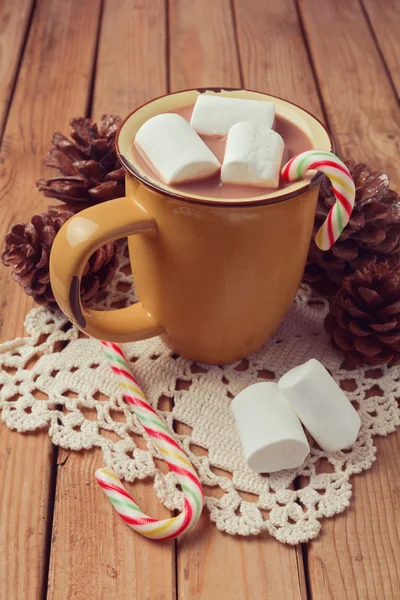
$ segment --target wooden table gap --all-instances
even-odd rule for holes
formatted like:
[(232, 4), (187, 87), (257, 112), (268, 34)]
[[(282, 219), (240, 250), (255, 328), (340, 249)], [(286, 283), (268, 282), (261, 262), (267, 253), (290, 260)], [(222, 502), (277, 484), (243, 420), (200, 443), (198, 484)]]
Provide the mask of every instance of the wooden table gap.
[(237, 61), (239, 73), (240, 83), (240, 87), (244, 88), (244, 81), (243, 68), (240, 51), (238, 34), (237, 19), (235, 3), (235, 0), (230, 0), (230, 8), (232, 16), (232, 24), (233, 34), (236, 51)]
[(382, 61), (382, 63), (397, 99), (400, 101), (400, 49), (398, 39), (398, 33), (400, 25), (400, 3), (395, 0), (360, 0), (360, 5), (364, 14)]
[[(2, 33), (2, 41), (17, 28), (13, 20), (18, 15), (20, 25), (24, 24), (13, 44), (8, 41), (7, 50), (19, 48), (23, 50), (13, 68), (18, 68), (5, 124), (2, 145), (0, 204), (1, 240), (12, 223), (29, 220), (33, 214), (40, 212), (50, 203), (35, 188), (35, 181), (46, 172), (42, 161), (51, 144), (51, 135), (56, 129), (68, 133), (68, 122), (72, 115), (82, 114), (87, 103), (87, 87), (93, 27), (96, 23), (97, 14), (95, 1), (89, 7), (79, 0), (71, 0), (67, 3), (51, 0), (38, 0), (34, 5), (25, 0), (16, 0), (10, 10), (11, 3), (3, 3), (10, 11), (8, 25)], [(0, 428), (0, 457), (7, 457), (0, 465), (0, 487), (8, 513), (0, 528), (0, 571), (2, 583), (0, 594), (1, 600), (33, 600), (46, 597), (54, 499), (56, 491), (56, 451), (46, 433), (32, 433), (20, 434), (9, 431), (2, 422)], [(23, 319), (33, 303), (12, 280), (10, 269), (1, 268), (0, 277), (3, 296), (2, 311), (2, 342), (24, 334)], [(20, 501), (15, 501), (15, 494), (22, 494)]]
[[(310, 577), (308, 561), (308, 549), (309, 543), (301, 543), (298, 548), (301, 555), (301, 560), (304, 571), (304, 589), (307, 600), (313, 600), (311, 590)], [(301, 489), (300, 477), (296, 477), (293, 483), (294, 490)]]
[(88, 85), (88, 94), (87, 103), (85, 111), (85, 116), (93, 119), (93, 108), (96, 78), (98, 58), (100, 40), (101, 36), (101, 32), (103, 23), (104, 11), (105, 0), (100, 0), (100, 5), (95, 47), (94, 46), (93, 54), (92, 69)]
[[(12, 4), (8, 2), (3, 2), (0, 7), (0, 22), (3, 21), (7, 22), (5, 36), (2, 45), (0, 76), (1, 80), (0, 87), (0, 145), (3, 136), (16, 85), (26, 46), (32, 22), (37, 0), (18, 0)], [(7, 16), (11, 11), (11, 18), (7, 21)]]
[[(158, 543), (147, 539), (132, 531), (115, 512), (94, 480), (94, 471), (105, 463), (101, 450), (97, 448), (79, 453), (71, 452), (67, 462), (58, 469), (54, 524), (55, 539), (52, 545), (50, 564), (49, 600), (68, 600), (73, 597), (102, 598), (162, 598), (166, 600), (176, 600), (175, 584), (176, 564), (174, 540)], [(166, 55), (167, 23), (165, 11), (165, 0), (146, 2), (142, 0), (103, 0), (101, 7), (101, 25), (98, 29), (97, 51), (91, 84), (90, 114), (97, 122), (103, 113), (113, 113), (123, 117), (136, 107), (167, 92), (167, 64)], [(146, 513), (156, 518), (167, 518), (171, 513), (157, 500), (151, 479), (125, 485)], [(85, 558), (75, 551), (77, 541), (85, 545)], [(94, 578), (87, 577), (88, 569), (92, 570)], [(144, 442), (142, 437), (136, 437), (140, 445)]]
[(165, 45), (166, 67), (166, 71), (165, 75), (166, 81), (166, 89), (169, 94), (171, 91), (171, 55), (170, 32), (170, 0), (164, 0), (165, 4), (164, 11), (165, 9)]
[(57, 480), (57, 472), (58, 466), (57, 462), (59, 451), (59, 447), (52, 444), (52, 452), (49, 481), (49, 495), (47, 511), (47, 521), (45, 539), (45, 549), (42, 596), (43, 600), (47, 600), (48, 585), (51, 550), (54, 516), (56, 492)]
[(298, 21), (299, 29), (301, 33), (305, 49), (307, 54), (310, 70), (314, 81), (315, 89), (317, 94), (323, 117), (323, 121), (326, 126), (330, 130), (329, 120), (321, 90), (319, 84), (311, 51), (305, 30), (303, 21), (299, 7), (299, 0), (293, 0), (293, 4), (296, 12)]

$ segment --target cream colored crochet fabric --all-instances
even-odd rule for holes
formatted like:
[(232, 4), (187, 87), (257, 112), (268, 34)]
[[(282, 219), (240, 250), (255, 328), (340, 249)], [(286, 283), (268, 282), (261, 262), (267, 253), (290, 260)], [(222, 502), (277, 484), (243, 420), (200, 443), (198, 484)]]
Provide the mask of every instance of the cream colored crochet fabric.
[[(369, 468), (375, 459), (374, 435), (388, 435), (400, 422), (400, 413), (396, 398), (400, 395), (399, 368), (341, 370), (341, 356), (332, 349), (322, 327), (322, 318), (327, 306), (304, 289), (298, 296), (292, 310), (275, 336), (263, 349), (248, 359), (223, 368), (197, 365), (171, 354), (159, 338), (123, 346), (134, 373), (154, 407), (165, 410), (169, 401), (172, 411), (161, 410), (171, 430), (179, 423), (186, 425), (186, 435), (177, 435), (196, 468), (206, 489), (206, 501), (211, 519), (219, 529), (231, 534), (250, 535), (266, 530), (279, 541), (293, 544), (310, 540), (319, 534), (322, 517), (334, 516), (349, 506), (351, 495), (351, 476)], [(105, 464), (113, 466), (120, 477), (133, 482), (137, 478), (154, 477), (157, 496), (170, 509), (180, 508), (182, 500), (173, 473), (163, 474), (157, 467), (152, 457), (162, 458), (145, 434), (148, 450), (138, 447), (136, 442), (142, 429), (126, 404), (97, 341), (83, 337), (60, 315), (54, 315), (43, 308), (34, 308), (26, 318), (27, 336), (2, 344), (0, 358), (0, 378), (2, 419), (9, 428), (22, 432), (42, 429), (47, 430), (54, 443), (68, 449), (81, 450), (97, 447), (102, 449)], [(321, 360), (338, 382), (343, 382), (362, 419), (362, 428), (357, 443), (345, 452), (325, 453), (314, 445), (311, 454), (301, 468), (270, 475), (256, 475), (245, 466), (229, 405), (231, 400), (240, 390), (257, 381), (277, 379), (289, 369), (313, 357)], [(103, 302), (104, 307), (131, 303), (134, 297), (125, 250), (121, 245), (121, 264), (111, 292)], [(115, 432), (117, 441), (110, 439), (108, 432)]]

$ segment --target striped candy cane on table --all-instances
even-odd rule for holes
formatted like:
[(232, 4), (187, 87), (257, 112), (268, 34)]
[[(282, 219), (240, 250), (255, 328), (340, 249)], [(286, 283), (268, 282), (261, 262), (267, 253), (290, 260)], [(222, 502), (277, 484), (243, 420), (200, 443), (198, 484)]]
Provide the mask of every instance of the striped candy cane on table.
[(145, 514), (130, 496), (113, 470), (107, 467), (97, 470), (95, 476), (97, 481), (123, 520), (133, 529), (147, 538), (161, 540), (171, 539), (187, 531), (193, 527), (201, 514), (204, 503), (204, 499), (202, 487), (194, 468), (178, 444), (170, 435), (170, 431), (155, 411), (147, 401), (138, 383), (131, 373), (129, 365), (121, 349), (117, 344), (101, 341), (111, 368), (123, 390), (126, 401), (131, 405), (134, 412), (144, 429), (153, 440), (164, 457), (170, 469), (175, 473), (183, 491), (184, 499), (184, 507), (182, 512), (175, 517), (161, 520), (153, 519)]
[(336, 200), (335, 204), (331, 209), (326, 219), (317, 233), (315, 239), (316, 245), (322, 250), (329, 250), (339, 237), (350, 219), (355, 201), (355, 188), (354, 183), (349, 171), (346, 166), (337, 156), (330, 152), (315, 150), (310, 150), (299, 154), (290, 159), (286, 165), (282, 168), (282, 177), (284, 181), (295, 181), (300, 179), (305, 176), (308, 171), (313, 170), (318, 170), (326, 174), (331, 183)]

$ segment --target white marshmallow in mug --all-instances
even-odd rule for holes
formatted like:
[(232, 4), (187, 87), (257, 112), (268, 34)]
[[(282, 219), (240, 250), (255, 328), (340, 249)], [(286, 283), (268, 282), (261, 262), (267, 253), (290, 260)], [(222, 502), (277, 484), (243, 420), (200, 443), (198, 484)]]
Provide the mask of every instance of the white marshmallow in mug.
[(193, 111), (190, 124), (196, 132), (202, 135), (213, 136), (223, 136), (227, 135), (230, 128), (238, 122), (248, 121), (264, 125), (272, 129), (275, 118), (275, 107), (274, 103), (263, 101), (233, 98), (203, 94), (198, 96)]
[(226, 142), (226, 148), (221, 173), (221, 181), (225, 183), (274, 188), (278, 187), (283, 154), (285, 146), (282, 137), (276, 132), (267, 126), (245, 121), (233, 125), (229, 131)]
[(299, 467), (304, 461), (310, 451), (309, 445), (299, 419), (280, 391), (276, 383), (267, 382), (253, 384), (243, 390), (233, 399), (231, 406), (246, 462), (249, 468), (258, 473), (269, 473)]
[(154, 116), (145, 122), (138, 131), (135, 137), (135, 144), (140, 152), (150, 163), (161, 179), (167, 184), (176, 184), (198, 180), (211, 176), (219, 171), (221, 165), (216, 157), (184, 118), (174, 113), (166, 113)]
[(314, 358), (305, 363), (291, 370), (280, 379), (278, 384), (281, 391), (283, 393), (305, 427), (323, 450), (328, 451), (337, 451), (350, 446), (356, 441), (361, 423), (359, 415), (347, 397), (322, 364)]

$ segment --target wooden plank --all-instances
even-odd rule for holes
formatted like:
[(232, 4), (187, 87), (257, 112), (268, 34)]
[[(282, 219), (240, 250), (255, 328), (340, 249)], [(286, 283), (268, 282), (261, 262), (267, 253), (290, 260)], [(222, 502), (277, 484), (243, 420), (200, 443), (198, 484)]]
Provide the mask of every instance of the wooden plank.
[[(94, 471), (103, 464), (100, 450), (78, 454), (72, 453), (58, 470), (48, 596), (48, 600), (68, 600), (75, 598), (157, 599), (172, 600), (175, 596), (175, 542), (156, 543), (145, 539), (127, 527), (113, 509), (94, 480)], [(136, 106), (166, 92), (165, 13), (163, 0), (156, 0), (145, 3), (141, 0), (105, 0), (97, 63), (93, 102), (93, 114), (97, 119), (102, 113), (113, 112), (123, 116)], [(149, 515), (160, 518), (166, 518), (170, 513), (158, 503), (151, 482), (137, 482), (126, 487)]]
[(49, 525), (48, 509), (50, 490), (50, 478), (53, 459), (52, 445), (43, 434), (39, 436), (31, 433), (22, 435), (11, 431), (2, 423), (0, 424), (0, 600), (35, 600), (42, 597), (46, 577), (47, 533)]
[(398, 38), (398, 33), (400, 26), (400, 3), (396, 0), (381, 0), (378, 2), (375, 0), (361, 0), (363, 4), (376, 37), (393, 82), (396, 88), (398, 96), (400, 96), (400, 50)]
[(97, 119), (105, 112), (123, 115), (153, 98), (167, 92), (166, 25), (165, 4), (164, 0), (152, 0), (148, 3), (141, 0), (126, 1), (106, 0), (104, 8), (101, 33), (101, 41), (98, 53), (98, 63), (92, 115)]
[(297, 14), (293, 0), (281, 0), (277, 3), (273, 0), (234, 0), (236, 11), (238, 37), (241, 61), (243, 68), (244, 85), (248, 88), (258, 90), (288, 99), (315, 114), (318, 118), (322, 118), (322, 111), (314, 78), (303, 39)]
[[(89, 4), (74, 0), (70, 2), (42, 0), (37, 6), (19, 77), (2, 144), (2, 161), (0, 165), (0, 237), (1, 241), (12, 224), (19, 220), (28, 220), (32, 215), (45, 209), (50, 201), (35, 189), (35, 181), (44, 174), (43, 159), (51, 144), (51, 137), (55, 130), (69, 133), (69, 118), (84, 113), (86, 106), (94, 55), (100, 0), (95, 0)], [(2, 308), (1, 333), (4, 339), (10, 339), (16, 335), (23, 335), (23, 319), (33, 303), (25, 294), (19, 293), (9, 269), (0, 268), (0, 284), (4, 298), (13, 298)]]
[(0, 2), (0, 130), (2, 133), (9, 105), (22, 50), (28, 28), (34, 0), (16, 0), (11, 3), (6, 1)]
[(238, 536), (234, 537), (220, 532), (210, 523), (208, 514), (204, 513), (196, 529), (178, 541), (178, 580), (179, 600), (215, 600), (226, 598), (233, 600), (250, 600), (257, 599), (280, 600), (307, 599), (305, 584), (301, 545), (295, 548), (283, 545), (266, 534), (255, 538)]
[[(235, 600), (251, 598), (288, 599), (306, 598), (301, 550), (282, 545), (265, 535), (251, 539), (235, 538), (220, 532), (209, 521), (209, 517), (206, 512), (194, 531), (178, 541), (178, 596), (180, 600), (216, 600), (220, 598), (231, 598)], [(170, 24), (171, 58), (170, 70), (172, 90), (209, 85), (241, 86), (237, 51), (235, 45), (235, 33), (229, 3), (216, 0), (189, 4), (183, 0), (173, 0), (170, 5)], [(185, 433), (185, 426), (179, 425), (179, 433)], [(268, 27), (262, 35), (268, 37)], [(245, 71), (245, 79), (249, 74)]]
[[(46, 206), (46, 202), (35, 190), (35, 180), (43, 173), (42, 160), (48, 147), (54, 129), (67, 130), (69, 116), (84, 112), (86, 103), (96, 37), (99, 2), (84, 3), (79, 0), (72, 0), (66, 3), (61, 0), (42, 0), (37, 4), (3, 140), (0, 170), (0, 238), (4, 239), (5, 233), (16, 220), (25, 220)], [(51, 516), (48, 512), (51, 492), (51, 466), (52, 446), (46, 435), (21, 435), (11, 432), (1, 423), (0, 428), (0, 488), (1, 492), (0, 565), (0, 600), (36, 600), (43, 596), (46, 577), (45, 568), (47, 556), (46, 532), (51, 524)], [(8, 269), (0, 268), (0, 282), (2, 293), (2, 341), (23, 334), (23, 318), (32, 304), (14, 282)]]
[(353, 478), (353, 495), (350, 508), (341, 515), (324, 521), (321, 535), (308, 546), (309, 581), (312, 598), (328, 600), (359, 600), (394, 599), (398, 598), (400, 586), (400, 525), (398, 517), (400, 506), (400, 493), (399, 489), (400, 473), (399, 457), (400, 447), (400, 436), (398, 432), (387, 437), (377, 439), (377, 460), (371, 470)]
[[(400, 159), (395, 149), (399, 133), (399, 112), (395, 98), (359, 3), (354, 1), (333, 4), (327, 0), (307, 0), (300, 3), (300, 10), (334, 137), (345, 156), (368, 161), (376, 168), (386, 169), (398, 187)], [(400, 431), (385, 439), (377, 439), (378, 457), (372, 470), (353, 478), (354, 495), (351, 508), (341, 516), (324, 522), (322, 536), (308, 546), (308, 559), (310, 590), (313, 598), (335, 598), (354, 599), (397, 598), (399, 586), (400, 531), (398, 520), (399, 495), (398, 484), (399, 476), (398, 455), (400, 444)], [(329, 31), (329, 36), (321, 35), (321, 31)]]
[(170, 79), (172, 91), (194, 87), (215, 86), (241, 87), (240, 75), (234, 33), (233, 19), (229, 0), (206, 0), (188, 3), (187, 0), (171, 0), (169, 14), (170, 48)]
[[(209, 516), (206, 508), (196, 528), (178, 541), (178, 580), (179, 600), (215, 600), (226, 597), (235, 600), (262, 598), (270, 600), (295, 600), (307, 598), (304, 567), (301, 546), (293, 547), (286, 546), (276, 541), (266, 533), (256, 537), (235, 537), (219, 532), (209, 521)], [(204, 494), (219, 497), (223, 494), (221, 490), (206, 487)], [(190, 428), (179, 422), (177, 429), (181, 435), (190, 434)], [(254, 502), (256, 497), (252, 494), (241, 492), (242, 497), (249, 502)], [(206, 450), (197, 446), (192, 449), (197, 455), (207, 455)], [(217, 475), (230, 476), (228, 472), (212, 467), (213, 472)], [(235, 565), (235, 569), (227, 568), (227, 565)]]
[(308, 39), (317, 76), (331, 129), (342, 155), (356, 160), (368, 162), (377, 169), (387, 172), (395, 186), (400, 184), (400, 158), (397, 145), (400, 133), (400, 125), (398, 104), (393, 90), (384, 69), (376, 46), (358, 0), (332, 3), (328, 0), (300, 0), (299, 5), (300, 12)]
[[(156, 543), (141, 537), (130, 529), (115, 512), (94, 479), (95, 470), (103, 465), (101, 452), (68, 453), (62, 450), (59, 457), (51, 557), (47, 599), (52, 600), (91, 599), (104, 598), (140, 600), (144, 598), (170, 600), (175, 599), (174, 564), (174, 542)], [(125, 486), (148, 514), (166, 518), (170, 513), (157, 502), (151, 483), (141, 482)]]

